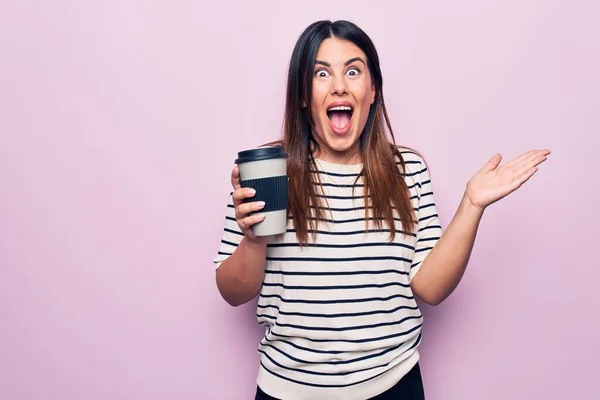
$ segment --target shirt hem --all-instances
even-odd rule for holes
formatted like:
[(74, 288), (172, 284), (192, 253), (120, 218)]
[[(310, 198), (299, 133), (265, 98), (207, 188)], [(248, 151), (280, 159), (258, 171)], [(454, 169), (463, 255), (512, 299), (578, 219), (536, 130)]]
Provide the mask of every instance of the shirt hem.
[(278, 377), (269, 372), (261, 364), (259, 367), (257, 383), (264, 392), (273, 397), (285, 400), (337, 400), (341, 399), (348, 400), (363, 400), (368, 399), (384, 392), (392, 387), (396, 384), (416, 365), (420, 358), (417, 347), (413, 353), (403, 359), (397, 364), (381, 375), (365, 382), (345, 387), (336, 387), (330, 388), (316, 387), (295, 383)]

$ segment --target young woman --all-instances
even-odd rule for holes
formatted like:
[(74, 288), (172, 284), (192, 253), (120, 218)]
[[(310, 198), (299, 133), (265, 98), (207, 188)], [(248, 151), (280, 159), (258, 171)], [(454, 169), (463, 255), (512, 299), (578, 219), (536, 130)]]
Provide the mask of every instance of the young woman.
[(233, 189), (220, 250), (216, 258), (216, 283), (225, 301), (236, 307), (258, 296), (257, 319), (266, 329), (259, 346), (260, 364), (255, 399), (424, 399), (424, 394), (418, 362), (422, 320), (415, 298), (436, 306), (452, 293), (465, 271), (481, 217), (486, 207), (517, 189), (532, 176), (550, 152), (546, 150), (530, 151), (500, 167), (501, 155), (495, 155), (468, 182), (458, 210), (443, 234), (438, 220), (429, 171), (420, 154), (396, 145), (385, 106), (379, 60), (374, 44), (358, 26), (346, 21), (312, 23), (301, 35), (293, 51), (289, 68), (284, 131), (280, 144), (288, 154), (288, 232), (282, 235), (268, 238), (253, 236), (251, 226), (261, 221), (261, 202), (242, 202), (254, 195), (251, 189), (240, 187), (239, 170), (234, 167), (231, 178)]

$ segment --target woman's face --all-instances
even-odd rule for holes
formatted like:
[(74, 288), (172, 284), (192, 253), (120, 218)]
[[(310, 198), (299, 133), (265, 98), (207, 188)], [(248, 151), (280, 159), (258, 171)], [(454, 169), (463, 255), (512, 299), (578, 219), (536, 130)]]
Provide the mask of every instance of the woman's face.
[(325, 161), (337, 163), (352, 163), (360, 161), (359, 146), (359, 139), (368, 118), (370, 107), (375, 99), (375, 91), (367, 65), (367, 60), (363, 51), (353, 43), (335, 38), (328, 38), (321, 43), (317, 53), (312, 85), (311, 109), (314, 133), (321, 146), (321, 151), (317, 156)]

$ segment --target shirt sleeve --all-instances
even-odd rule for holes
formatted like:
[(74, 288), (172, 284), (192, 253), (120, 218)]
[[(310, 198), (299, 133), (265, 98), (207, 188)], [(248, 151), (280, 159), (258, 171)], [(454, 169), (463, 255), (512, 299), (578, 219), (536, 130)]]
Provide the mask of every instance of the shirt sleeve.
[(220, 266), (222, 262), (226, 260), (236, 249), (240, 243), (244, 235), (239, 227), (235, 218), (235, 210), (233, 204), (232, 193), (230, 193), (228, 203), (226, 208), (224, 224), (224, 228), (220, 245), (217, 254), (213, 260), (216, 269)]
[(415, 251), (409, 275), (411, 281), (419, 270), (423, 262), (440, 238), (442, 233), (442, 229), (439, 219), (436, 206), (430, 172), (424, 160), (419, 156), (419, 164), (415, 165), (420, 169), (415, 174), (415, 179), (417, 198), (414, 202), (416, 215), (418, 223), (416, 231), (416, 238)]

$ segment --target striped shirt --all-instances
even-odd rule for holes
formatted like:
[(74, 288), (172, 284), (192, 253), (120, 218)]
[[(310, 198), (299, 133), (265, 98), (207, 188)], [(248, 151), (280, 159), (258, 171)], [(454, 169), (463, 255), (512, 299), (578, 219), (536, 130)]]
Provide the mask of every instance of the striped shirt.
[[(257, 322), (265, 327), (265, 334), (259, 345), (260, 361), (258, 385), (271, 396), (288, 400), (303, 399), (365, 399), (376, 395), (393, 386), (417, 363), (419, 356), (417, 348), (421, 340), (422, 317), (410, 287), (410, 282), (442, 233), (436, 209), (429, 172), (423, 159), (412, 151), (401, 149), (406, 166), (404, 174), (418, 222), (412, 234), (397, 233), (393, 241), (389, 241), (389, 230), (385, 224), (379, 229), (372, 224), (365, 234), (363, 190), (361, 178), (352, 186), (362, 169), (362, 165), (340, 165), (317, 160), (319, 180), (314, 183), (327, 201), (325, 218), (329, 219), (320, 225), (314, 242), (303, 248), (299, 247), (291, 220), (286, 234), (269, 238), (265, 274), (257, 305)], [(219, 251), (214, 261), (218, 267), (236, 248), (243, 236), (235, 220), (231, 198), (226, 215), (225, 228)], [(401, 230), (401, 223), (396, 219), (396, 228)]]

